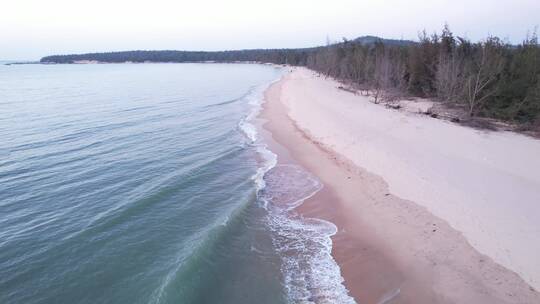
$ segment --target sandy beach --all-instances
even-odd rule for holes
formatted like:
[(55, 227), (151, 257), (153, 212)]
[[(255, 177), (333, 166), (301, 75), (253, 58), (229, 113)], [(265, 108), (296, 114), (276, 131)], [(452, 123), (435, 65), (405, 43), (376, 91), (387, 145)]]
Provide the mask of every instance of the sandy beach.
[(340, 266), (348, 290), (358, 303), (540, 303), (540, 294), (534, 289), (540, 289), (540, 173), (540, 141), (522, 135), (506, 132), (484, 132), (417, 114), (388, 109), (370, 102), (368, 98), (338, 89), (339, 83), (320, 77), (307, 69), (295, 69), (266, 91), (264, 108), (260, 118), (265, 122), (263, 136), (281, 163), (296, 162), (316, 175), (324, 184), (323, 189), (298, 208), (304, 216), (326, 219), (337, 225), (339, 231), (333, 238), (333, 256)]

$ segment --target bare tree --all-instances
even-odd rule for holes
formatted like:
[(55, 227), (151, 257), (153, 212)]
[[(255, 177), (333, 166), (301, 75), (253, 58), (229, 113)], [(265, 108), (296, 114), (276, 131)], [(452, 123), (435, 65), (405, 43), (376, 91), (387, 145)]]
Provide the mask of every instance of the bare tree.
[(498, 78), (504, 67), (505, 61), (501, 51), (501, 42), (495, 38), (490, 38), (484, 43), (479, 43), (478, 48), (477, 55), (466, 78), (464, 87), (466, 100), (468, 107), (468, 114), (473, 117), (484, 104), (496, 91), (497, 87), (492, 85)]
[(441, 55), (435, 77), (435, 83), (437, 91), (437, 95), (441, 100), (446, 101), (452, 101), (457, 99), (458, 92), (461, 85), (461, 76), (463, 69), (463, 60), (455, 51), (450, 55)]

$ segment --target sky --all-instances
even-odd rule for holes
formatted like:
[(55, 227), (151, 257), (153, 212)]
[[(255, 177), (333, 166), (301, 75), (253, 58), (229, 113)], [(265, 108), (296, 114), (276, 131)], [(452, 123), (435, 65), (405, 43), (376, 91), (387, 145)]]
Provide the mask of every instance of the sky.
[(496, 35), (513, 43), (519, 43), (540, 24), (540, 0), (430, 0), (332, 0), (328, 1), (308, 0), (222, 0), (147, 0), (143, 1), (135, 0), (1, 0), (0, 5), (0, 60), (37, 60), (45, 55), (143, 49), (207, 50), (308, 47), (326, 44), (327, 38), (334, 42), (344, 37), (351, 39), (362, 35), (374, 35), (387, 38), (417, 39), (419, 31), (424, 29), (429, 32), (438, 31), (447, 23), (455, 34), (476, 41), (491, 35)]

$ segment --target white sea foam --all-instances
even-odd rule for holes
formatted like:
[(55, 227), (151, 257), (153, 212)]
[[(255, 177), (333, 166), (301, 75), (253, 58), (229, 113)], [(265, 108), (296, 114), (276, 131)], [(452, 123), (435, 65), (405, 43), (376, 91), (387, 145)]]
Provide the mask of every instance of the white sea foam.
[(267, 84), (255, 88), (245, 97), (247, 100), (250, 107), (248, 114), (239, 122), (238, 127), (245, 135), (249, 141), (249, 145), (253, 146), (258, 154), (263, 160), (261, 165), (257, 170), (257, 171), (252, 177), (256, 185), (257, 192), (265, 187), (264, 175), (267, 172), (277, 164), (277, 155), (270, 151), (265, 143), (258, 139), (258, 134), (257, 127), (253, 124), (253, 120), (258, 116), (262, 108), (262, 104), (264, 100), (263, 93), (271, 84), (279, 80), (279, 78)]
[(261, 193), (261, 199), (267, 201), (268, 207), (268, 223), (273, 235), (273, 243), (282, 258), (282, 270), (289, 300), (294, 303), (355, 303), (354, 299), (349, 296), (343, 282), (339, 267), (331, 255), (332, 247), (331, 237), (337, 233), (337, 227), (332, 223), (324, 220), (312, 218), (305, 218), (297, 213), (292, 209), (298, 206), (306, 199), (317, 193), (322, 187), (321, 183), (312, 175), (298, 166), (285, 165), (287, 166), (277, 166), (270, 170), (265, 177), (266, 186)]
[(273, 243), (282, 259), (282, 266), (283, 280), (289, 301), (293, 303), (355, 303), (354, 299), (348, 295), (348, 291), (343, 284), (343, 280), (339, 267), (331, 255), (332, 247), (331, 237), (337, 232), (337, 227), (332, 223), (324, 220), (302, 217), (293, 210), (324, 187), (317, 178), (298, 166), (294, 165), (283, 165), (277, 166), (277, 157), (258, 136), (257, 128), (252, 121), (258, 116), (262, 108), (263, 92), (269, 85), (256, 88), (246, 97), (251, 108), (248, 114), (238, 125), (262, 159), (260, 166), (252, 178), (255, 182), (259, 201), (268, 212), (267, 221), (272, 233)]

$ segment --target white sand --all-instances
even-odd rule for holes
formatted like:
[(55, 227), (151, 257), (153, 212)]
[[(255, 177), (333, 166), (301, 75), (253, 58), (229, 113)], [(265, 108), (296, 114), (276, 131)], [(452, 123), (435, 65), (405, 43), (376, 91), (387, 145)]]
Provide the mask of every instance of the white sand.
[(420, 115), (387, 109), (367, 101), (367, 97), (356, 95), (336, 88), (339, 83), (319, 77), (306, 69), (296, 69), (283, 84), (281, 98), (288, 107), (290, 118), (313, 139), (349, 159), (357, 165), (383, 178), (388, 184), (392, 194), (418, 203), (462, 233), (476, 249), (507, 268), (516, 272), (533, 287), (540, 291), (540, 141), (522, 135), (505, 132), (484, 132)]

